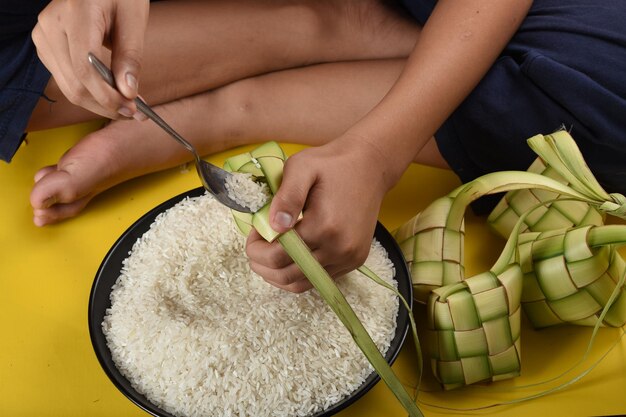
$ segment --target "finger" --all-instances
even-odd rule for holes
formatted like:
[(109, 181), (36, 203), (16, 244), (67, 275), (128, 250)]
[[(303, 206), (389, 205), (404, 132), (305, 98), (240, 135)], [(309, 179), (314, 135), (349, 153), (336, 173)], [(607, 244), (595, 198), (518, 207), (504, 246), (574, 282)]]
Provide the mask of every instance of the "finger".
[(284, 286), (272, 284), (276, 287), (286, 291), (298, 294), (303, 293), (313, 288), (313, 285), (307, 280), (303, 280), (295, 283)]
[(329, 274), (334, 280), (338, 279), (355, 270), (357, 268), (347, 267), (345, 265), (341, 265), (338, 264), (334, 265), (330, 265), (326, 268), (329, 273)]
[(106, 62), (106, 60), (101, 58), (106, 54), (101, 51), (102, 47), (81, 48), (71, 45), (72, 41), (68, 40), (70, 44), (71, 68), (73, 72), (73, 76), (80, 84), (76, 83), (73, 92), (72, 97), (68, 97), (72, 103), (85, 108), (93, 112), (111, 119), (130, 118), (136, 113), (136, 106), (132, 101), (128, 100), (112, 87), (107, 84), (96, 70), (90, 64), (87, 57), (89, 52), (95, 50), (101, 52), (93, 52), (101, 61)]
[(138, 94), (138, 83), (141, 67), (143, 53), (144, 37), (148, 20), (149, 2), (145, 0), (135, 1), (125, 3), (124, 7), (118, 6), (116, 17), (115, 27), (112, 33), (112, 56), (111, 67), (119, 90), (127, 99), (134, 99)]
[[(138, 111), (134, 114), (133, 118), (138, 121), (143, 122), (149, 119), (142, 111)], [(140, 95), (137, 95), (138, 98), (145, 102), (147, 101)]]
[[(278, 282), (279, 281), (265, 280), (270, 284), (276, 287), (290, 292), (297, 293), (301, 293), (309, 290), (314, 287), (312, 283), (303, 275), (301, 279), (296, 279), (292, 282), (288, 282), (284, 283), (282, 281)], [(257, 272), (260, 276), (265, 276), (260, 273), (266, 274), (265, 273), (271, 274), (277, 272), (270, 270), (266, 270), (260, 265), (254, 265), (254, 267), (262, 273)], [(330, 267), (329, 274), (334, 277), (339, 277), (343, 276), (346, 272), (340, 272)]]
[(63, 94), (67, 96), (66, 92), (70, 89), (65, 75), (57, 63), (54, 54), (51, 53), (51, 47), (48, 40), (50, 38), (46, 35), (42, 26), (37, 24), (31, 33), (32, 39), (37, 48), (37, 54), (40, 60), (52, 75), (57, 85)]
[[(286, 266), (281, 268), (275, 268), (256, 261), (255, 259), (250, 259), (250, 266), (252, 270), (263, 277), (268, 282), (282, 286), (286, 286), (302, 280), (309, 280), (300, 269), (298, 265), (292, 262)], [(320, 250), (312, 251), (312, 254), (328, 272), (332, 276), (339, 272), (339, 267), (331, 266), (326, 266), (324, 260), (319, 257)]]
[[(314, 250), (329, 248), (329, 250), (335, 246), (331, 243), (335, 237), (329, 233), (322, 230), (323, 225), (315, 221), (316, 214), (311, 212), (311, 211), (307, 206), (307, 217), (303, 219), (294, 226), (294, 228), (304, 241), (308, 248), (313, 251)], [(326, 254), (325, 252), (318, 252), (317, 255)], [(328, 257), (324, 256), (322, 261), (326, 261)]]
[(109, 118), (132, 117), (136, 111), (136, 105), (105, 82), (89, 62), (87, 55), (91, 52), (104, 62), (106, 62), (105, 56), (107, 55), (103, 46), (106, 28), (102, 16), (91, 11), (87, 11), (90, 27), (88, 31), (74, 25), (69, 28), (66, 33), (67, 37), (66, 45), (71, 61), (71, 69), (75, 77), (83, 87), (77, 88), (75, 94), (79, 96), (73, 97), (77, 104), (85, 107), (90, 101), (91, 96), (102, 108), (88, 109)]
[[(252, 229), (246, 241), (246, 252), (250, 260), (272, 269), (281, 269), (293, 263), (293, 261), (290, 256), (286, 253), (284, 249), (277, 241), (271, 242), (266, 241), (255, 229)], [(318, 246), (307, 245), (314, 255), (319, 258)], [(330, 256), (328, 259), (332, 259)]]
[(293, 227), (300, 213), (305, 205), (309, 191), (314, 184), (316, 179), (311, 170), (303, 169), (298, 169), (297, 163), (294, 162), (297, 155), (287, 160), (285, 164), (282, 184), (273, 198), (270, 208), (270, 226), (279, 233), (283, 233)]
[[(61, 91), (71, 103), (84, 108), (96, 114), (115, 119), (120, 117), (116, 111), (109, 111), (100, 105), (91, 95), (82, 83), (76, 76), (72, 63), (69, 57), (70, 55), (68, 40), (65, 33), (58, 30), (46, 30), (45, 26), (41, 26), (39, 31), (33, 30), (33, 39), (37, 39), (38, 49), (38, 53), (42, 62), (54, 76)], [(59, 61), (58, 56), (65, 56), (69, 59)]]
[(293, 261), (278, 242), (268, 242), (254, 230), (250, 234), (246, 243), (246, 252), (249, 258), (255, 262), (274, 269), (281, 269), (293, 263)]
[(307, 280), (300, 270), (297, 265), (293, 263), (284, 268), (278, 269), (271, 268), (250, 260), (250, 269), (259, 275), (267, 282), (273, 285), (281, 287), (287, 286), (303, 280)]

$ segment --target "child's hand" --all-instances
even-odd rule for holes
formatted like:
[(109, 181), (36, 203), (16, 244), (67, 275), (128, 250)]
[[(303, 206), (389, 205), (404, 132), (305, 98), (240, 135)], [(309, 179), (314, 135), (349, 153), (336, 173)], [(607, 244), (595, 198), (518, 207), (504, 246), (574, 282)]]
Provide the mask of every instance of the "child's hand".
[[(375, 148), (357, 140), (346, 140), (338, 139), (326, 145), (305, 150), (289, 158), (285, 165), (283, 182), (272, 203), (270, 213), (271, 226), (277, 231), (284, 232), (291, 228), (302, 210), (304, 218), (294, 227), (332, 277), (340, 276), (362, 265), (368, 255), (381, 202), (388, 188), (383, 175), (384, 161)], [(303, 292), (313, 287), (277, 242), (268, 243), (254, 231), (247, 241), (247, 251), (252, 269), (271, 284), (292, 292)]]
[[(132, 100), (137, 96), (139, 75), (143, 49), (143, 41), (148, 19), (149, 5), (148, 0), (53, 0), (40, 14), (32, 35), (40, 59), (52, 74), (60, 89), (70, 102), (93, 112), (112, 119), (117, 119), (121, 116), (130, 117), (136, 113), (136, 108)], [(105, 48), (105, 44), (111, 51), (111, 66), (120, 94), (106, 84), (88, 61), (88, 53), (92, 52), (106, 63), (109, 53)]]

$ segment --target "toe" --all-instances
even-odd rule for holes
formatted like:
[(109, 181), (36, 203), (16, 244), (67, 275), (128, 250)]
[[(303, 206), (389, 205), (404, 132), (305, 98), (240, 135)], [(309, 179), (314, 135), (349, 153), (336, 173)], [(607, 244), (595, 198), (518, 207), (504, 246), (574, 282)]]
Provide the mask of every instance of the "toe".
[(51, 165), (42, 168), (35, 173), (34, 180), (35, 183), (39, 182), (43, 177), (57, 170), (57, 166), (55, 165)]
[(34, 209), (46, 209), (57, 203), (70, 203), (83, 196), (76, 195), (75, 188), (72, 183), (72, 177), (66, 171), (55, 170), (48, 171), (45, 175), (41, 176), (35, 184), (31, 192), (30, 199), (31, 204)]
[(70, 203), (62, 204), (55, 204), (48, 208), (36, 209), (33, 212), (33, 223), (39, 227), (58, 222), (75, 216), (83, 210), (90, 200), (90, 197), (85, 197)]
[(48, 207), (55, 201), (55, 191), (51, 189), (48, 185), (50, 181), (49, 177), (53, 176), (56, 172), (56, 166), (51, 166), (40, 169), (35, 175), (35, 185), (34, 185), (30, 195), (30, 202), (33, 209), (43, 209)]

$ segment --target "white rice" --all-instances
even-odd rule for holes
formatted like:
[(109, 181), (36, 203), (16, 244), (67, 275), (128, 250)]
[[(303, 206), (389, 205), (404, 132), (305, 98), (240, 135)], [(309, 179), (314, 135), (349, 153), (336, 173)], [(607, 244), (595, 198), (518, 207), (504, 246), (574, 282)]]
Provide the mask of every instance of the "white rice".
[[(228, 209), (206, 195), (199, 198), (186, 199), (158, 217), (150, 229), (134, 245), (111, 294), (112, 304), (102, 324), (114, 362), (135, 389), (159, 407), (176, 416), (255, 416), (306, 416), (326, 409), (358, 388), (373, 370), (347, 331), (314, 289), (298, 295), (275, 288), (250, 271), (244, 249), (245, 238), (237, 231)], [(359, 273), (351, 273), (338, 280), (339, 286), (380, 349), (385, 353), (395, 332), (398, 298)], [(393, 266), (381, 245), (375, 241), (366, 264), (383, 279), (395, 285)]]
[(228, 176), (225, 182), (228, 197), (243, 207), (250, 209), (253, 213), (257, 211), (267, 203), (270, 197), (270, 191), (266, 183), (257, 182), (252, 179), (252, 174), (248, 173), (232, 173), (232, 175)]

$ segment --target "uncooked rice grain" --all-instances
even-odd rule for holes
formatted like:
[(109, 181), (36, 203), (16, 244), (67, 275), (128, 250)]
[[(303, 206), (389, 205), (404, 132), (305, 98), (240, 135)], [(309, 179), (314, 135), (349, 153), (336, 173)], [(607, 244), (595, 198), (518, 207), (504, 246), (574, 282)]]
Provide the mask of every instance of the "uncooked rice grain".
[(267, 203), (270, 197), (270, 191), (266, 183), (254, 181), (251, 173), (241, 173), (235, 172), (226, 178), (225, 185), (228, 197), (243, 207), (250, 209), (253, 213), (257, 211)]
[[(134, 244), (111, 294), (112, 307), (108, 309), (102, 325), (115, 364), (136, 390), (162, 409), (176, 416), (221, 416), (226, 417), (307, 416), (328, 408), (357, 389), (373, 370), (345, 328), (315, 290), (300, 294), (293, 294), (273, 287), (250, 270), (244, 249), (245, 238), (238, 232), (228, 209), (206, 194), (200, 197), (187, 198), (157, 217), (150, 229)], [(385, 354), (395, 332), (398, 303), (397, 297), (359, 273), (353, 272), (338, 280), (339, 286), (381, 351)], [(395, 285), (393, 266), (382, 246), (375, 239), (366, 264), (384, 280)]]

